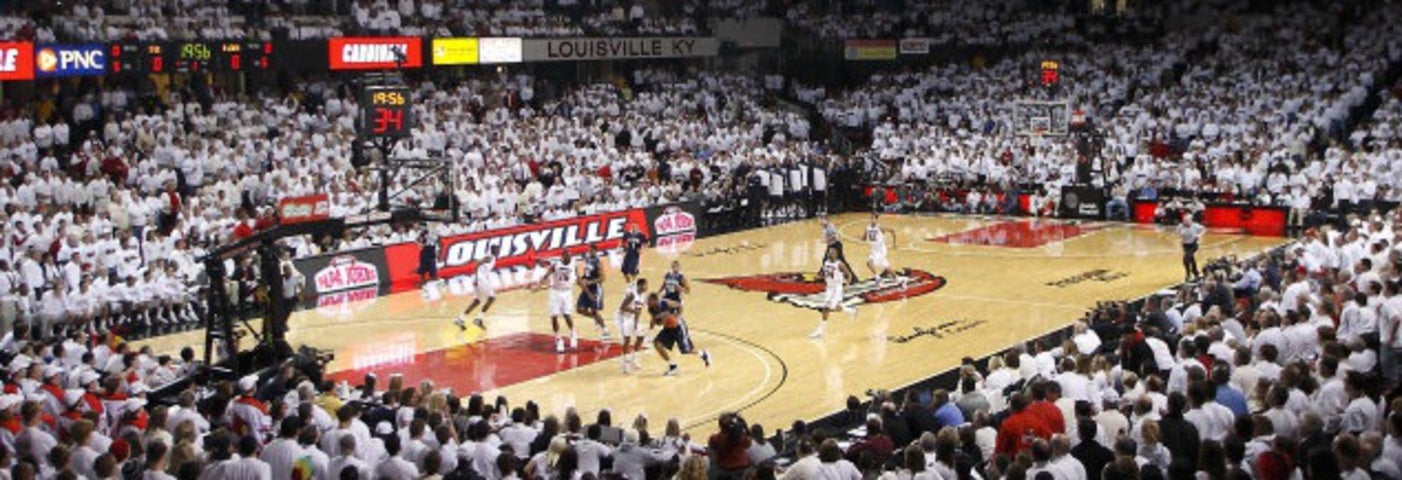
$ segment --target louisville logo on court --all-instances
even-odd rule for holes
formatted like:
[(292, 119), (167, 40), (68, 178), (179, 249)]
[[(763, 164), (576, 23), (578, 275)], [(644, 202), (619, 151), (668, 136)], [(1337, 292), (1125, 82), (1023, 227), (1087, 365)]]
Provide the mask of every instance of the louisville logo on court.
[[(793, 305), (803, 308), (818, 310), (823, 304), (825, 288), (823, 280), (814, 273), (792, 273), (783, 273), (704, 279), (700, 281), (729, 287), (736, 290), (766, 292), (769, 300)], [(848, 306), (887, 302), (928, 294), (945, 286), (947, 282), (945, 278), (917, 269), (906, 269), (899, 272), (896, 279), (882, 279), (879, 283), (873, 277), (845, 286), (843, 305)]]

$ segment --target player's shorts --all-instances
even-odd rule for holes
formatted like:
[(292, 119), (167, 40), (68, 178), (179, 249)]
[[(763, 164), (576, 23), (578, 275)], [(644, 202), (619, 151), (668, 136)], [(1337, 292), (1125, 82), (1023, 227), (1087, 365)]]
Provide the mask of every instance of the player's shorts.
[(474, 282), (474, 294), (477, 300), (484, 301), (495, 297), (495, 289), (490, 279), (479, 279)]
[(837, 310), (843, 308), (843, 289), (839, 286), (835, 287), (827, 287), (824, 296), (822, 307), (827, 310)]
[(880, 271), (888, 269), (890, 266), (889, 261), (885, 255), (873, 255), (868, 256), (868, 261), (876, 270)]
[(418, 268), (416, 269), (416, 273), (433, 278), (438, 277), (438, 265), (435, 257), (431, 255), (421, 255)]
[(632, 276), (636, 276), (639, 274), (640, 254), (628, 252), (630, 253), (625, 253), (622, 261), (621, 272), (625, 275)]
[(637, 314), (628, 315), (619, 312), (615, 318), (621, 338), (641, 338), (645, 337), (649, 330), (649, 326), (645, 323), (639, 321)]
[(561, 316), (573, 314), (571, 307), (571, 291), (567, 290), (557, 290), (549, 289), (548, 308), (548, 314), (551, 316)]
[(674, 327), (664, 327), (655, 338), (655, 342), (660, 344), (665, 349), (677, 348), (679, 352), (686, 354), (690, 353), (694, 350), (694, 346), (692, 342), (684, 322), (680, 322), (678, 326)]
[[(577, 298), (576, 307), (579, 310), (589, 310), (597, 312), (603, 310), (603, 297), (601, 288), (598, 285), (587, 287), (585, 291), (581, 291)], [(593, 292), (592, 298), (587, 292)]]

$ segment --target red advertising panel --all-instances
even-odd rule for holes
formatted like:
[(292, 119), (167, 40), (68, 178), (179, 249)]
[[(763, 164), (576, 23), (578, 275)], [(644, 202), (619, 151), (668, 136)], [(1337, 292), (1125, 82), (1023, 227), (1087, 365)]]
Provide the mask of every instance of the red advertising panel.
[(0, 42), (0, 80), (33, 80), (35, 75), (34, 54), (33, 44), (26, 42)]
[[(500, 269), (516, 266), (529, 265), (537, 260), (554, 257), (567, 249), (575, 253), (584, 251), (590, 244), (596, 244), (602, 250), (617, 248), (628, 224), (635, 223), (646, 228), (647, 220), (644, 210), (635, 209), (625, 211), (613, 212), (447, 237), (440, 240), (438, 256), (439, 277), (444, 279), (472, 274), (477, 262), (488, 255), (492, 247), (500, 247), (496, 268)], [(420, 247), (416, 242), (385, 246), (391, 294), (419, 288)]]
[[(1286, 223), (1287, 209), (1280, 207), (1233, 205), (1216, 205), (1208, 204), (1203, 214), (1203, 224), (1209, 228), (1238, 229), (1255, 236), (1284, 236), (1286, 232)], [(1133, 203), (1133, 218), (1135, 222), (1143, 224), (1154, 223), (1158, 207), (1158, 203), (1145, 201)]]
[(337, 37), (329, 39), (328, 54), (329, 66), (331, 70), (373, 70), (402, 68), (417, 68), (422, 66), (423, 62), (421, 39), (417, 37)]
[(281, 225), (285, 225), (327, 219), (330, 215), (330, 203), (328, 194), (316, 194), (307, 196), (282, 198), (279, 202), (277, 210)]
[(1203, 223), (1212, 228), (1240, 228), (1250, 235), (1259, 236), (1284, 236), (1287, 210), (1279, 207), (1257, 207), (1234, 205), (1208, 205), (1203, 214)]

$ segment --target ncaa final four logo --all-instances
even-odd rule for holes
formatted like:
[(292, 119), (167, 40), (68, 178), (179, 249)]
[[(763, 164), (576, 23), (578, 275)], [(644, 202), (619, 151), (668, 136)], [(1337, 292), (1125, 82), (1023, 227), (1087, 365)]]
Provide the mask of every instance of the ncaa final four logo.
[[(706, 279), (700, 281), (729, 287), (733, 289), (745, 291), (766, 292), (768, 300), (790, 304), (805, 309), (819, 310), (824, 302), (825, 283), (816, 273), (803, 273), (791, 272), (785, 273)], [(919, 269), (906, 269), (899, 272), (896, 278), (877, 279), (871, 278), (856, 282), (844, 288), (843, 307), (894, 301), (927, 294), (944, 287), (948, 281), (944, 278)]]

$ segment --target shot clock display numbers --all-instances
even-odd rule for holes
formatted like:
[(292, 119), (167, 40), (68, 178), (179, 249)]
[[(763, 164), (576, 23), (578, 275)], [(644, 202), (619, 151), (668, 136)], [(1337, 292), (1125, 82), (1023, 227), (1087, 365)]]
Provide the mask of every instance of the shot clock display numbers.
[(378, 87), (367, 87), (364, 94), (361, 131), (363, 136), (370, 138), (401, 138), (409, 136), (412, 128), (412, 111), (410, 91), (407, 87), (376, 86)]

